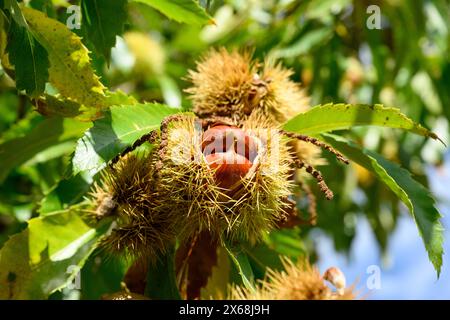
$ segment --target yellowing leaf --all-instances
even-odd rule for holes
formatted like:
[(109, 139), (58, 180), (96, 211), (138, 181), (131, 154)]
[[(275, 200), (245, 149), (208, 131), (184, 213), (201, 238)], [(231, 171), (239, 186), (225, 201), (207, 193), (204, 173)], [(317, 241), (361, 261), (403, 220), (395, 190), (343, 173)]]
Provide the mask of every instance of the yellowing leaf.
[(29, 8), (24, 7), (22, 10), (30, 28), (39, 41), (47, 51), (50, 62), (49, 76), (49, 80), (62, 96), (73, 100), (90, 108), (100, 108), (104, 106), (105, 102), (104, 87), (99, 80), (98, 76), (94, 72), (90, 63), (89, 51), (82, 43), (80, 37), (73, 33), (62, 23), (48, 17), (42, 12)]
[(100, 237), (105, 234), (109, 227), (110, 221), (101, 222), (97, 227), (91, 226), (83, 220), (77, 210), (69, 210), (42, 217), (35, 218), (30, 220), (26, 229), (10, 238), (0, 251), (0, 299), (45, 299), (53, 292), (64, 287), (71, 282), (86, 260), (95, 248)]

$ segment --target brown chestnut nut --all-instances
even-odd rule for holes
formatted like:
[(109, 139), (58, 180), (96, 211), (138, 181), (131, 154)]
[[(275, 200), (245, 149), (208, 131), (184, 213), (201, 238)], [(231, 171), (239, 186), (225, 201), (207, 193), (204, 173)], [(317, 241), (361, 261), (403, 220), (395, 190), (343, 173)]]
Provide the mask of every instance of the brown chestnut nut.
[(256, 139), (241, 129), (233, 126), (222, 125), (218, 125), (210, 128), (203, 133), (202, 144), (202, 150), (205, 156), (216, 153), (221, 153), (226, 152), (230, 149), (233, 148), (236, 153), (247, 158), (249, 160), (253, 162), (257, 154), (258, 146), (255, 140)]

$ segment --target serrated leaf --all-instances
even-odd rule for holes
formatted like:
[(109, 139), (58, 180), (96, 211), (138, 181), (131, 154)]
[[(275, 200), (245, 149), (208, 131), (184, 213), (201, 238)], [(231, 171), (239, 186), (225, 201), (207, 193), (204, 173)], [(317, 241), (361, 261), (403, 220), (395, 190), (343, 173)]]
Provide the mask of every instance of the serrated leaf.
[(218, 246), (217, 251), (217, 264), (212, 268), (211, 272), (211, 276), (209, 277), (207, 285), (201, 290), (201, 300), (212, 299), (223, 299), (227, 296), (227, 292), (229, 288), (231, 263), (227, 250), (222, 246)]
[(193, 0), (173, 0), (169, 1), (153, 0), (132, 0), (132, 1), (146, 4), (156, 9), (168, 17), (178, 22), (196, 25), (202, 25), (210, 23), (214, 23), (214, 21), (198, 3), (197, 1)]
[(94, 46), (97, 53), (104, 56), (107, 62), (109, 63), (111, 55), (111, 48), (115, 46), (117, 36), (121, 34), (127, 17), (126, 8), (127, 0), (84, 0), (81, 2), (82, 14), (82, 25), (87, 36)]
[(29, 28), (16, 1), (9, 0), (7, 5), (13, 19), (10, 19), (7, 45), (5, 50), (8, 55), (9, 64), (14, 65), (14, 73), (17, 90), (24, 90), (30, 97), (36, 97), (43, 93), (45, 89), (45, 85), (49, 77), (49, 58), (46, 50), (35, 38)]
[(355, 144), (341, 137), (327, 134), (323, 137), (329, 144), (349, 158), (374, 174), (391, 190), (395, 193), (411, 212), (418, 228), (419, 233), (422, 238), (430, 260), (439, 276), (442, 264), (443, 246), (443, 228), (440, 221), (441, 216), (435, 206), (435, 201), (428, 190), (412, 178), (410, 172), (402, 168), (397, 164), (391, 162), (374, 152), (361, 148)]
[(117, 90), (113, 91), (108, 91), (106, 94), (106, 101), (108, 106), (119, 105), (129, 105), (138, 104), (138, 101), (132, 96), (127, 94), (120, 90)]
[(106, 164), (109, 161), (143, 135), (159, 128), (161, 121), (166, 117), (177, 112), (177, 110), (163, 105), (147, 103), (149, 104), (139, 104), (128, 106), (114, 106), (106, 113), (105, 117), (94, 122), (94, 125), (78, 142), (73, 159), (73, 172), (76, 174), (82, 171), (89, 171), (94, 174), (102, 169)]
[(87, 48), (83, 45), (80, 37), (70, 31), (65, 25), (58, 21), (47, 17), (44, 13), (30, 8), (24, 7), (22, 10), (25, 17), (30, 28), (37, 39), (47, 51), (50, 62), (49, 79), (52, 84), (59, 92), (63, 96), (90, 108), (101, 109), (105, 103), (105, 98), (104, 87), (99, 80), (98, 76), (94, 72), (90, 63), (89, 52)]
[(0, 182), (3, 181), (12, 169), (22, 164), (44, 150), (57, 144), (62, 143), (79, 138), (90, 127), (90, 123), (83, 123), (72, 119), (52, 118), (48, 118), (39, 123), (38, 125), (24, 136), (6, 141), (0, 145)]
[(65, 211), (53, 215), (31, 219), (28, 223), (28, 227), (23, 231), (13, 236), (8, 240), (0, 251), (0, 299), (46, 299), (51, 293), (64, 287), (70, 283), (94, 249), (98, 240), (109, 228), (110, 222), (103, 221), (98, 227), (89, 226), (76, 211)]
[(114, 92), (107, 92), (105, 98), (104, 105), (100, 108), (91, 108), (70, 99), (71, 98), (66, 98), (60, 95), (52, 95), (46, 94), (37, 101), (37, 111), (41, 114), (47, 116), (54, 116), (74, 118), (81, 121), (92, 121), (101, 118), (103, 114), (110, 106), (115, 105), (128, 104), (126, 105), (137, 104), (137, 100), (131, 96), (129, 96), (119, 90)]
[(87, 120), (94, 119), (99, 117), (99, 113), (96, 109), (88, 108), (81, 104), (77, 102), (70, 99), (65, 98), (60, 95), (53, 96), (46, 93), (42, 98), (39, 99), (37, 103), (37, 107), (36, 111), (43, 115), (48, 117), (52, 116), (65, 117), (75, 118), (81, 120)]
[(318, 134), (331, 131), (352, 128), (353, 126), (370, 125), (386, 127), (403, 129), (419, 135), (439, 140), (439, 136), (413, 121), (405, 115), (401, 113), (399, 109), (385, 107), (378, 104), (373, 105), (351, 104), (329, 104), (316, 106), (305, 112), (298, 115), (283, 125), (284, 130), (306, 134)]
[[(211, 276), (213, 267), (217, 265), (217, 240), (212, 237), (208, 232), (201, 232), (193, 239), (189, 239), (183, 242), (177, 249), (175, 258), (176, 272), (180, 289), (188, 300), (200, 299), (201, 289), (207, 285), (209, 277)], [(186, 292), (184, 294), (184, 288)]]

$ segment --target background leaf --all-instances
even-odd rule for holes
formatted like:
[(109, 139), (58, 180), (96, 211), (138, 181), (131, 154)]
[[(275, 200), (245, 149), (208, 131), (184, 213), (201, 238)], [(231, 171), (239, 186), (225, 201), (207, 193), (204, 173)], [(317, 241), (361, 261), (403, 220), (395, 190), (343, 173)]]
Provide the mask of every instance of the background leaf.
[(225, 248), (227, 251), (231, 260), (236, 268), (241, 279), (243, 285), (248, 289), (253, 290), (255, 289), (254, 284), (254, 277), (251, 265), (247, 256), (244, 249), (238, 245), (234, 246), (226, 245)]
[(214, 22), (213, 20), (198, 3), (194, 0), (174, 0), (170, 1), (150, 0), (133, 0), (131, 1), (139, 2), (143, 3), (155, 8), (162, 13), (168, 17), (178, 22), (180, 22), (197, 25), (201, 25)]
[(0, 299), (45, 299), (52, 293), (64, 287), (71, 282), (95, 247), (97, 240), (109, 229), (109, 223), (104, 222), (96, 228), (88, 225), (77, 212), (70, 210), (44, 217), (40, 217), (30, 220), (25, 230), (11, 237), (0, 251)]
[(78, 142), (73, 159), (73, 170), (74, 174), (83, 171), (97, 172), (103, 168), (105, 164), (143, 135), (159, 128), (161, 122), (165, 117), (175, 113), (177, 110), (163, 105), (147, 103), (128, 106), (114, 106), (106, 113), (105, 117), (94, 122), (94, 126)]
[(276, 49), (272, 52), (273, 58), (287, 58), (296, 57), (310, 52), (313, 47), (319, 44), (326, 42), (332, 36), (331, 30), (327, 28), (322, 29), (314, 30), (307, 33), (301, 37), (294, 43), (288, 47), (284, 48)]
[(60, 180), (41, 201), (40, 206), (38, 210), (41, 216), (46, 215), (66, 209), (70, 206), (76, 204), (90, 188), (94, 178), (87, 173), (80, 173), (69, 178)]
[(12, 139), (0, 144), (0, 181), (4, 180), (10, 171), (21, 164), (30, 159), (38, 153), (52, 146), (69, 141), (74, 141), (84, 133), (90, 126), (90, 124), (77, 121), (72, 119), (54, 118), (48, 118), (41, 122), (23, 137)]
[(97, 52), (101, 55), (103, 55), (109, 64), (111, 53), (111, 48), (115, 46), (116, 40), (116, 36), (121, 35), (123, 30), (124, 24), (127, 18), (126, 9), (127, 0), (116, 0), (112, 1), (108, 0), (84, 0), (81, 2), (82, 14), (82, 26), (89, 39), (93, 44)]
[(435, 206), (435, 202), (428, 190), (412, 178), (410, 173), (396, 164), (389, 161), (375, 152), (360, 148), (351, 142), (341, 137), (329, 135), (323, 136), (327, 142), (352, 160), (376, 175), (390, 189), (397, 195), (408, 208), (412, 214), (422, 238), (430, 260), (439, 276), (442, 264), (443, 248), (443, 228), (440, 222), (441, 216)]

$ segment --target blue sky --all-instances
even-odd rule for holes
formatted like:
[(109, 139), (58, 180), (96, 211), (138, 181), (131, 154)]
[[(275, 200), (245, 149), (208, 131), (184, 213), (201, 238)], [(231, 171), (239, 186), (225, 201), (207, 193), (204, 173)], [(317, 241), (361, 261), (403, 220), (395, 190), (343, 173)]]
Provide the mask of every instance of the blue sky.
[[(399, 220), (398, 225), (390, 240), (387, 263), (383, 263), (375, 238), (368, 223), (364, 218), (359, 218), (356, 238), (353, 244), (349, 259), (344, 255), (335, 253), (332, 240), (323, 234), (319, 234), (317, 238), (318, 249), (321, 259), (318, 266), (322, 272), (331, 266), (337, 266), (346, 274), (347, 284), (359, 279), (357, 287), (362, 292), (368, 295), (367, 299), (450, 299), (450, 232), (445, 230), (444, 256), (444, 260), (440, 278), (437, 280), (436, 274), (429, 260), (421, 239), (418, 234), (416, 226), (411, 217), (405, 212)], [(433, 167), (428, 168), (427, 172), (432, 183), (431, 188), (434, 195), (437, 199), (446, 199), (439, 202), (438, 207), (444, 217), (442, 221), (446, 230), (450, 224), (450, 152), (446, 156), (445, 165), (437, 169)], [(370, 276), (366, 271), (369, 265), (376, 265), (381, 268), (380, 289), (367, 290), (366, 282)]]

